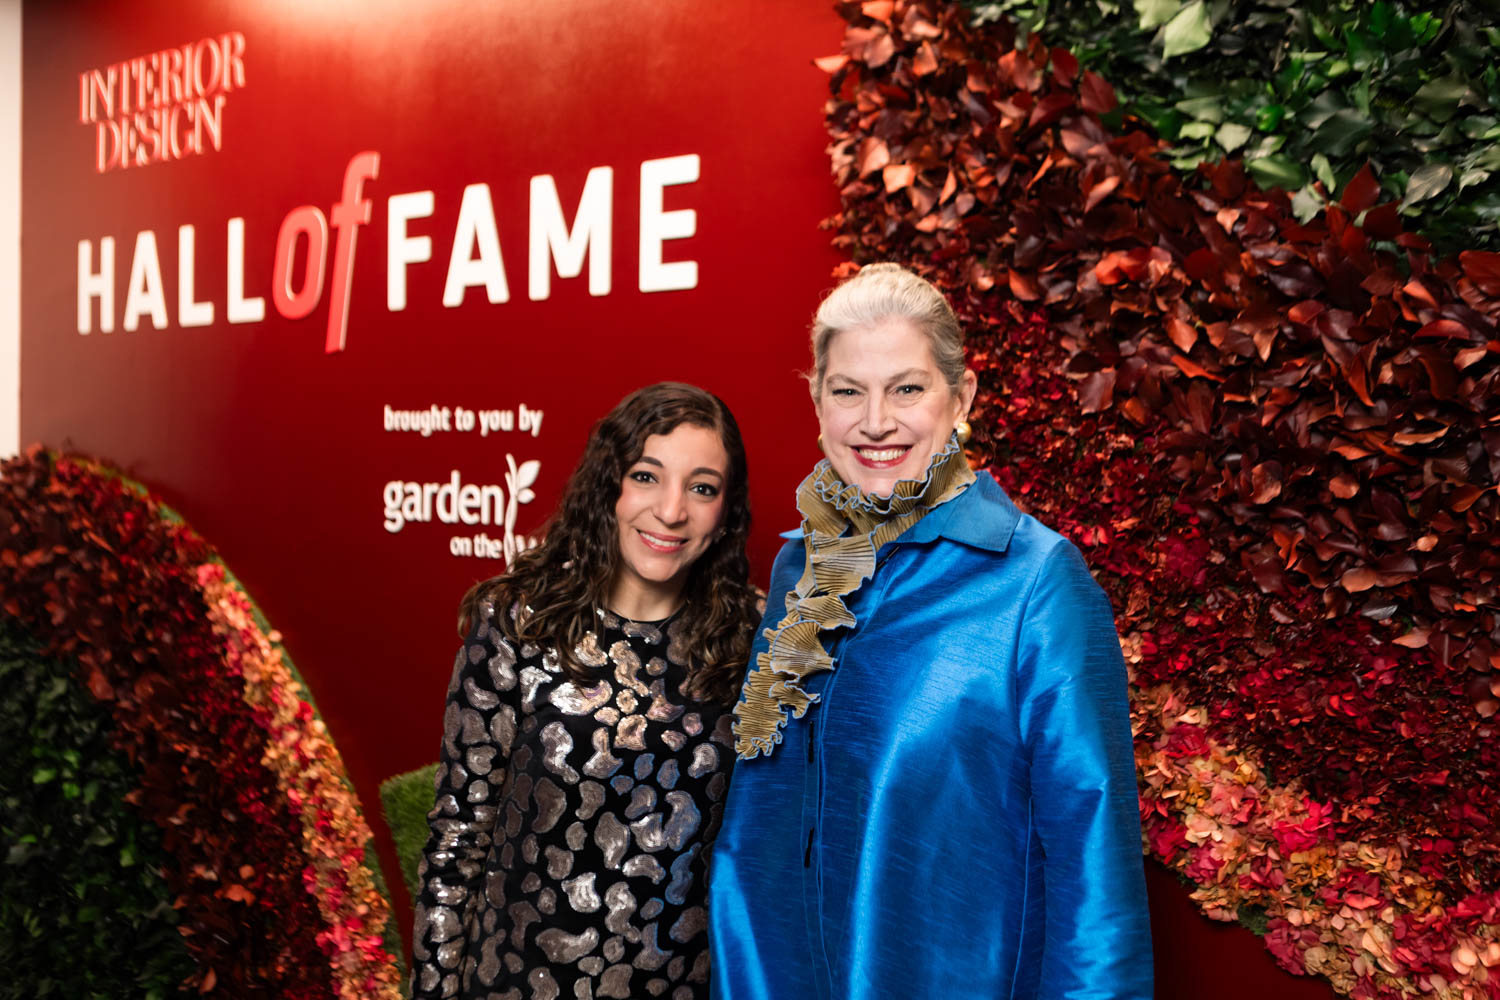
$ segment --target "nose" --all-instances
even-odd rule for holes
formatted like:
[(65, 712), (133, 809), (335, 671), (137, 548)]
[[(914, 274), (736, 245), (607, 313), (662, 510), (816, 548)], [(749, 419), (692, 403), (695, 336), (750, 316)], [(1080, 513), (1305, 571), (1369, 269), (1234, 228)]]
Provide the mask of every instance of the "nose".
[(671, 526), (680, 524), (686, 519), (687, 513), (685, 491), (677, 489), (670, 488), (661, 491), (654, 512), (661, 523), (665, 526)]
[(867, 395), (866, 404), (861, 415), (859, 429), (867, 438), (878, 439), (895, 430), (895, 421), (885, 394), (878, 392), (872, 392)]

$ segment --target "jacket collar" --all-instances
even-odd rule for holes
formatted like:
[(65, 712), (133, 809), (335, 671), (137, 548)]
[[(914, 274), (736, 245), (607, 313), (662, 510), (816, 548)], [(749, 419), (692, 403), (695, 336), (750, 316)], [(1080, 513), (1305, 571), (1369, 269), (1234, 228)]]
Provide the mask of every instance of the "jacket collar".
[(980, 471), (974, 482), (962, 493), (928, 513), (900, 538), (897, 542), (920, 543), (931, 542), (941, 537), (973, 547), (999, 553), (1005, 551), (1020, 517), (1020, 512), (988, 471)]
[[(927, 543), (941, 537), (973, 547), (999, 553), (1005, 551), (1021, 515), (1018, 509), (988, 471), (977, 472), (975, 482), (957, 496), (932, 510), (896, 541), (900, 543)], [(803, 534), (799, 528), (780, 534), (783, 539), (800, 540)]]

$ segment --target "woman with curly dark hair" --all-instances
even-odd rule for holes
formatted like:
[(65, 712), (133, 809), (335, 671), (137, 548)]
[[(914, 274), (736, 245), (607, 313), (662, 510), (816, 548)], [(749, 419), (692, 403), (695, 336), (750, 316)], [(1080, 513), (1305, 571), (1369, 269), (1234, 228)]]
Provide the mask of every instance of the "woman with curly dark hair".
[(664, 382), (631, 393), (596, 425), (541, 545), (519, 556), (509, 573), (473, 587), (460, 606), (460, 630), (466, 635), (449, 687), (430, 836), (423, 853), (414, 935), (414, 998), (706, 997), (708, 964), (703, 853), (717, 829), (732, 762), (729, 709), (737, 695), (759, 613), (744, 551), (750, 525), (745, 454), (736, 421), (719, 398), (693, 386)]

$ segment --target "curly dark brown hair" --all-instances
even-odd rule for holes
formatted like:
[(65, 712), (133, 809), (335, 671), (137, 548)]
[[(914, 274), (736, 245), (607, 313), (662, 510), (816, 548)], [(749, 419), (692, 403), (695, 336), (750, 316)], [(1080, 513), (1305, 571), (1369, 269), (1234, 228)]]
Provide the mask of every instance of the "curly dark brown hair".
[[(595, 627), (595, 609), (604, 607), (619, 567), (620, 552), (615, 510), (626, 471), (642, 456), (647, 437), (668, 434), (683, 423), (716, 431), (729, 459), (722, 534), (691, 567), (683, 591), (687, 645), (692, 655), (686, 690), (695, 698), (730, 704), (738, 696), (759, 614), (745, 549), (751, 525), (745, 452), (739, 428), (727, 406), (716, 396), (695, 386), (667, 381), (635, 390), (596, 424), (539, 546), (518, 556), (507, 573), (475, 585), (461, 600), (459, 630), (466, 635), (486, 602), (493, 603), (490, 624), (515, 643), (533, 642), (555, 648), (565, 671), (576, 683), (594, 684), (597, 672), (580, 662), (573, 652), (587, 631)], [(518, 607), (529, 607), (529, 614), (511, 614)]]

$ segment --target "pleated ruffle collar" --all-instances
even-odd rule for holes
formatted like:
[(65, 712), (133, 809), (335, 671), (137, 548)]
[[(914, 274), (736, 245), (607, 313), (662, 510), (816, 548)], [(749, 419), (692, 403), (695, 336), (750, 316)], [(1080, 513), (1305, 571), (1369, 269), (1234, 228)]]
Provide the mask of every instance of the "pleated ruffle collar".
[(931, 510), (961, 494), (976, 478), (955, 435), (943, 450), (934, 456), (922, 480), (900, 480), (888, 496), (873, 496), (841, 481), (825, 458), (799, 486), (797, 506), (803, 517), (802, 532), (806, 554), (804, 571), (795, 588), (786, 595), (786, 617), (766, 634), (770, 641), (767, 651), (759, 654), (734, 711), (737, 755), (746, 759), (770, 754), (780, 739), (789, 714), (800, 719), (818, 696), (805, 691), (806, 677), (835, 668), (820, 634), (858, 623), (843, 599), (858, 590), (874, 573), (879, 548), (903, 534)]

